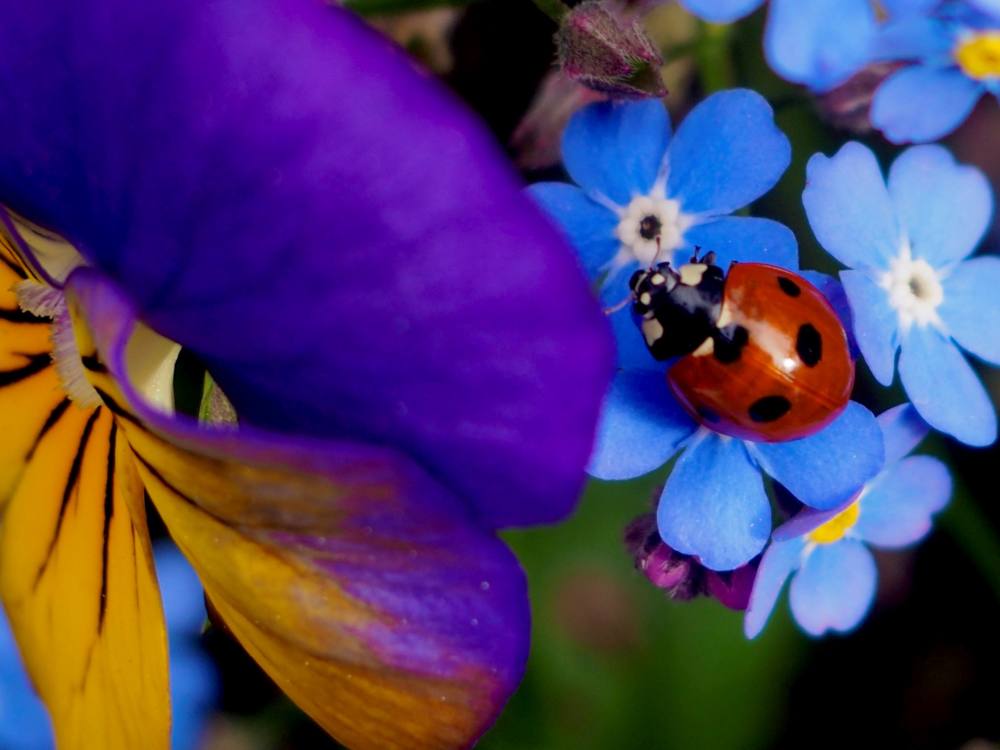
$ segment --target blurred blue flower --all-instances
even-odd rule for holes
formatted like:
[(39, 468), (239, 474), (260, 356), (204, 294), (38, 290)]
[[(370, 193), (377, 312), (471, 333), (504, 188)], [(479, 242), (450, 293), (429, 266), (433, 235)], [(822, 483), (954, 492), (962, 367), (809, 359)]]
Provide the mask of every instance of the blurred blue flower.
[(888, 550), (912, 545), (930, 533), (933, 515), (942, 510), (950, 499), (952, 483), (945, 464), (929, 456), (906, 456), (924, 437), (928, 428), (911, 406), (905, 403), (877, 417), (885, 439), (886, 466), (847, 506), (824, 512), (805, 509), (774, 532), (773, 541), (761, 560), (743, 625), (748, 638), (754, 638), (763, 630), (786, 580), (791, 576), (790, 601), (793, 618), (809, 635), (818, 636), (829, 630), (847, 632), (862, 622), (875, 597), (877, 573), (874, 559), (867, 545)]
[[(201, 585), (194, 571), (176, 548), (167, 541), (156, 545), (155, 556), (169, 638), (170, 658), (171, 698), (173, 715), (172, 746), (176, 750), (190, 750), (196, 747), (217, 694), (217, 677), (214, 666), (197, 641), (205, 617)], [(5, 617), (0, 617), (0, 746), (6, 750), (48, 750), (55, 746), (48, 714), (43, 703), (36, 694), (22, 665), (17, 646)]]
[(877, 381), (888, 386), (894, 379), (896, 352), (900, 348), (899, 369), (902, 385), (921, 416), (932, 426), (970, 445), (985, 446), (996, 440), (996, 414), (988, 394), (958, 347), (994, 364), (1000, 364), (1000, 338), (994, 334), (1000, 324), (1000, 259), (991, 256), (966, 260), (987, 231), (993, 215), (993, 196), (985, 176), (973, 167), (958, 165), (946, 149), (934, 145), (911, 147), (893, 162), (886, 185), (873, 152), (853, 141), (830, 158), (818, 153), (809, 160), (803, 202), (815, 235), (826, 250), (851, 269), (839, 274), (852, 309), (855, 335), (860, 349)]
[(788, 266), (795, 263), (797, 248), (794, 236), (786, 227), (768, 219), (728, 216), (772, 189), (790, 162), (790, 143), (774, 122), (772, 109), (760, 95), (747, 89), (718, 92), (695, 106), (672, 138), (670, 118), (659, 99), (627, 103), (594, 103), (574, 114), (563, 135), (562, 154), (567, 172), (579, 187), (563, 183), (538, 183), (528, 189), (572, 240), (591, 279), (603, 279), (603, 300), (615, 303), (628, 295), (627, 280), (636, 268), (691, 255), (694, 245), (713, 249), (724, 269), (733, 258)]
[(889, 19), (878, 32), (871, 54), (878, 59), (904, 61), (911, 63), (889, 76), (876, 92), (872, 103), (871, 122), (895, 143), (930, 141), (943, 137), (960, 125), (983, 95), (989, 92), (1000, 99), (1000, 3), (995, 0), (969, 0), (965, 2), (932, 2), (928, 0), (893, 0)]
[[(765, 52), (768, 62), (777, 73), (788, 80), (806, 85), (815, 91), (825, 91), (846, 80), (869, 60), (870, 48), (877, 25), (873, 4), (868, 0), (771, 0), (765, 35)], [(763, 0), (682, 0), (682, 4), (699, 17), (712, 22), (730, 22), (750, 13), (762, 4)]]

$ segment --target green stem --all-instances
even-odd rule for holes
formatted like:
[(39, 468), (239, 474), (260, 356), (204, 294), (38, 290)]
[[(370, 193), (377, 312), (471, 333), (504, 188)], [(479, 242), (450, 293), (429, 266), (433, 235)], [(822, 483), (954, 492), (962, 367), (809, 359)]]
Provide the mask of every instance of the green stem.
[(565, 16), (569, 12), (569, 8), (560, 0), (533, 0), (536, 7), (547, 15), (559, 25)]
[(721, 25), (701, 22), (695, 50), (700, 80), (705, 95), (721, 90), (731, 88), (736, 84), (736, 78), (731, 56), (732, 25)]
[(941, 518), (942, 525), (956, 540), (978, 569), (980, 573), (993, 590), (996, 596), (1000, 599), (1000, 540), (991, 524), (968, 493), (963, 491), (957, 491), (949, 508)]

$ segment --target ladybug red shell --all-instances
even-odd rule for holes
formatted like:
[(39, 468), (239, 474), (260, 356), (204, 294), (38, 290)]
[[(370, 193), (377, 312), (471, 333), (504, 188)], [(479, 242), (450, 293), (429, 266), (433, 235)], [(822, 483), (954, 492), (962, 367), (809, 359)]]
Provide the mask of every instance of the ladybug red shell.
[(674, 270), (666, 262), (634, 275), (630, 284), (634, 296), (633, 311), (651, 354), (661, 360), (676, 359), (667, 371), (667, 382), (678, 400), (695, 419), (719, 433), (754, 441), (777, 442), (807, 437), (826, 426), (846, 407), (854, 382), (854, 365), (842, 323), (822, 293), (801, 276), (778, 267), (756, 263), (733, 263), (726, 275), (710, 255)]

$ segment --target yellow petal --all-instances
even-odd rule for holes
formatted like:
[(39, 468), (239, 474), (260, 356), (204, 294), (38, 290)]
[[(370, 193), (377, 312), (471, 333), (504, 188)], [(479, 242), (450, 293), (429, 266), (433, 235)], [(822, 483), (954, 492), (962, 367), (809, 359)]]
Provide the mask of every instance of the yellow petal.
[(0, 499), (4, 504), (0, 533), (0, 592), (30, 676), (50, 711), (59, 748), (154, 749), (169, 747), (169, 701), (165, 631), (144, 513), (143, 492), (130, 452), (107, 408), (83, 409), (65, 399), (49, 357), (48, 326), (29, 317), (4, 313), (18, 310), (9, 283), (20, 279), (19, 268), (0, 243), (0, 448)]
[(138, 397), (127, 363), (130, 349), (154, 350), (138, 339), (156, 336), (135, 323), (126, 302), (94, 272), (80, 271), (70, 278), (69, 302), (81, 347), (86, 354), (94, 340), (110, 371), (91, 370), (87, 376), (123, 427), (147, 490), (178, 545), (197, 570), (210, 600), (233, 633), (283, 690), (333, 736), (355, 750), (414, 750), (468, 747), (493, 720), (520, 677), (526, 655), (528, 619), (525, 583), (512, 554), (490, 533), (478, 528), (460, 503), (411, 462), (393, 451), (348, 443), (311, 443), (243, 428), (208, 429), (158, 413)]

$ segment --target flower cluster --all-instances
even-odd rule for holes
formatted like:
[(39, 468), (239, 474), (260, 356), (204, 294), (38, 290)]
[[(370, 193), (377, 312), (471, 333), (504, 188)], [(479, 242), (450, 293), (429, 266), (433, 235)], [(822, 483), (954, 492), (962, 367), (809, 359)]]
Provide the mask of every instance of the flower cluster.
[[(796, 243), (787, 229), (767, 219), (728, 215), (770, 189), (788, 165), (788, 146), (761, 97), (748, 90), (717, 93), (694, 107), (673, 137), (661, 103), (591, 104), (571, 120), (562, 143), (567, 171), (577, 184), (541, 183), (529, 189), (575, 244), (585, 269), (600, 289), (618, 344), (618, 371), (607, 397), (589, 472), (597, 479), (618, 480), (649, 474), (674, 459), (657, 506), (656, 529), (630, 545), (638, 567), (655, 584), (679, 598), (712, 592), (706, 584), (718, 571), (744, 570), (764, 550), (747, 613), (747, 634), (754, 637), (763, 626), (784, 580), (794, 573), (791, 604), (797, 620), (809, 634), (851, 629), (862, 619), (874, 595), (875, 565), (863, 543), (895, 548), (920, 540), (950, 495), (950, 478), (944, 465), (924, 457), (904, 458), (931, 426), (973, 446), (996, 440), (996, 410), (958, 347), (999, 365), (998, 337), (984, 334), (1000, 322), (1000, 260), (986, 256), (969, 260), (993, 217), (993, 196), (983, 175), (937, 146), (913, 147), (896, 158), (886, 183), (871, 150), (851, 142), (830, 158), (817, 154), (809, 162), (803, 202), (818, 241), (847, 268), (837, 280), (797, 268)], [(765, 413), (758, 430), (734, 430), (726, 419), (742, 407), (748, 379), (795, 372), (793, 360), (829, 367), (803, 343), (802, 327), (790, 360), (753, 360), (738, 370), (739, 346), (763, 346), (755, 336), (772, 340), (812, 293), (823, 299), (843, 329), (845, 356), (861, 355), (881, 384), (892, 384), (897, 350), (902, 383), (912, 401), (876, 417), (855, 401), (830, 411), (830, 419), (801, 435), (780, 437)], [(702, 408), (676, 373), (686, 367), (715, 381), (717, 413)], [(802, 509), (772, 533), (771, 483)], [(657, 339), (677, 331), (689, 336), (690, 346), (658, 353)], [(777, 376), (794, 390), (834, 386), (810, 384), (806, 374)], [(729, 273), (716, 299), (706, 278), (714, 266)], [(757, 319), (733, 318), (758, 293)], [(727, 320), (748, 325), (740, 342)], [(721, 371), (690, 363), (715, 360), (726, 363)], [(620, 311), (622, 298), (632, 306), (633, 316)]]

